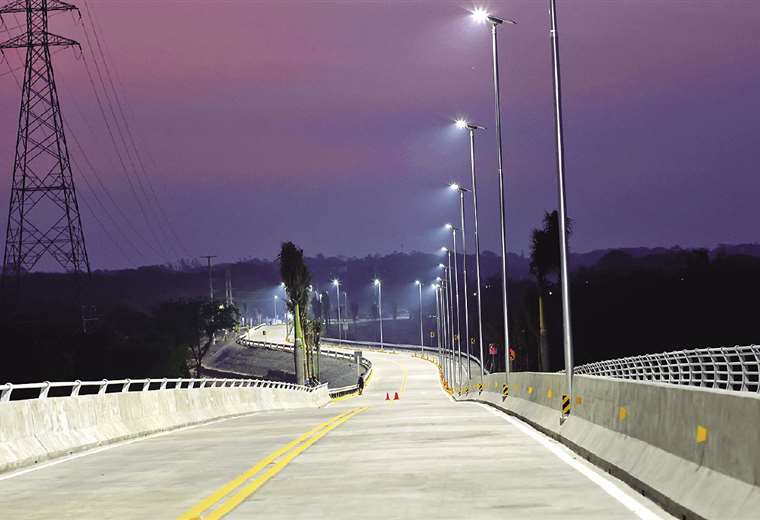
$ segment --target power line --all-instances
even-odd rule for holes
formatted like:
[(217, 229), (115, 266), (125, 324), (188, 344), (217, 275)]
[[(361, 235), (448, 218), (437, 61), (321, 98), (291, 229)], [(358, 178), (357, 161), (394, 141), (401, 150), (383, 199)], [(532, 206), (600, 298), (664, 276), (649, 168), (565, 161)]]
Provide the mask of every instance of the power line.
[(175, 242), (184, 253), (189, 256), (189, 253), (175, 231), (161, 204), (146, 168), (127, 118), (125, 112), (121, 98), (115, 85), (107, 57), (107, 47), (102, 41), (99, 35), (99, 25), (93, 10), (91, 12), (88, 1), (83, 1), (85, 8), (103, 65), (112, 94), (115, 101), (135, 157), (144, 177), (150, 193), (155, 201), (157, 212), (165, 228), (165, 232), (168, 238), (173, 239)]
[[(83, 63), (91, 86), (96, 99), (96, 103), (98, 107), (104, 122), (119, 163), (126, 176), (131, 192), (137, 202), (141, 214), (147, 226), (161, 253), (159, 256), (163, 256), (168, 262), (168, 256), (162, 246), (161, 241), (157, 236), (144, 207), (143, 201), (139, 195), (130, 174), (118, 145), (110, 122), (107, 115), (103, 102), (87, 60), (83, 54)], [(95, 64), (96, 71), (100, 77), (102, 84), (102, 76), (96, 61)], [(91, 45), (86, 28), (84, 32), (89, 47)], [(103, 95), (109, 103), (107, 96)], [(111, 105), (111, 111), (113, 114), (113, 109)]]

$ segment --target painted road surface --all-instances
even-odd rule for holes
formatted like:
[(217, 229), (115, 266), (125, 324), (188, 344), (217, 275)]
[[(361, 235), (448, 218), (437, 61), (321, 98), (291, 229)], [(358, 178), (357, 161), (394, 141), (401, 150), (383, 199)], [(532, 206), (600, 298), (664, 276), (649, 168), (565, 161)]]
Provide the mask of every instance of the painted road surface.
[[(407, 354), (368, 352), (375, 370), (363, 396), (334, 401), (322, 409), (259, 413), (146, 438), (0, 476), (0, 516), (4, 519), (259, 519), (263, 518), (396, 519), (494, 519), (651, 519), (672, 517), (619, 481), (612, 478), (519, 421), (478, 403), (455, 403), (441, 390), (435, 365)], [(400, 400), (385, 401), (397, 392)]]

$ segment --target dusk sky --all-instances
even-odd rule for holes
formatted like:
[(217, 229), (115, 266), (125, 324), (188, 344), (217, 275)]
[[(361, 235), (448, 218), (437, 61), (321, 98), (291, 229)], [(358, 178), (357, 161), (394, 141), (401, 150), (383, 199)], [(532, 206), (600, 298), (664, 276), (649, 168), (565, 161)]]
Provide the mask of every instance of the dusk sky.
[[(458, 219), (457, 199), (445, 186), (451, 181), (469, 183), (468, 136), (451, 123), (460, 115), (489, 128), (479, 138), (477, 150), (483, 249), (498, 250), (498, 203), (489, 27), (471, 22), (469, 1), (200, 1), (70, 0), (81, 8), (86, 24), (93, 14), (108, 65), (155, 192), (179, 241), (167, 236), (161, 213), (147, 202), (144, 217), (117, 158), (78, 49), (56, 51), (53, 60), (64, 117), (117, 204), (114, 208), (68, 135), (92, 267), (99, 269), (158, 263), (184, 256), (216, 254), (222, 262), (247, 257), (274, 258), (282, 241), (294, 240), (308, 254), (360, 256), (395, 251), (434, 251), (446, 240), (441, 225)], [(760, 91), (760, 3), (749, 0), (558, 0), (566, 140), (569, 216), (574, 220), (573, 251), (626, 246), (698, 246), (759, 241), (757, 218)], [(499, 29), (509, 250), (527, 254), (530, 230), (557, 204), (547, 3), (543, 0), (488, 1), (492, 13), (519, 22)], [(0, 64), (0, 208), (5, 229), (20, 92), (8, 69), (24, 65), (17, 53), (6, 52), (7, 63)], [(51, 18), (51, 31), (80, 41), (98, 90), (103, 94), (82, 26), (69, 12)], [(96, 196), (107, 206), (110, 217), (97, 205)]]

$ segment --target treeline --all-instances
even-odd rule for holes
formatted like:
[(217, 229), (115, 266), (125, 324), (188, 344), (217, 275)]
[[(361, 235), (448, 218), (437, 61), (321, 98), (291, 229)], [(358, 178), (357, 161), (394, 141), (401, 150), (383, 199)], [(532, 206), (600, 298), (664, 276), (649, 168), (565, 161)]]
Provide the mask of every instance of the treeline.
[(234, 327), (237, 321), (237, 309), (220, 303), (198, 300), (183, 300), (164, 303), (147, 312), (124, 308), (114, 309), (96, 319), (83, 321), (80, 307), (62, 304), (39, 305), (34, 313), (19, 313), (5, 306), (0, 321), (0, 334), (4, 347), (0, 353), (0, 382), (26, 382), (139, 378), (188, 377), (196, 373), (201, 360), (210, 347), (210, 337), (224, 330)]
[[(683, 349), (751, 344), (760, 342), (760, 321), (756, 317), (756, 302), (760, 294), (760, 257), (720, 253), (712, 255), (703, 250), (672, 250), (660, 254), (635, 257), (621, 251), (610, 251), (593, 266), (579, 269), (571, 275), (572, 329), (576, 364), (641, 354)], [(509, 284), (510, 344), (518, 353), (513, 367), (522, 370), (537, 370), (539, 366), (538, 286), (534, 281), (522, 280)], [(549, 370), (558, 370), (564, 367), (560, 292), (556, 277), (547, 282), (542, 292), (549, 349)], [(500, 286), (497, 279), (489, 281), (483, 292), (485, 340), (503, 346)], [(503, 350), (497, 358), (503, 368)]]

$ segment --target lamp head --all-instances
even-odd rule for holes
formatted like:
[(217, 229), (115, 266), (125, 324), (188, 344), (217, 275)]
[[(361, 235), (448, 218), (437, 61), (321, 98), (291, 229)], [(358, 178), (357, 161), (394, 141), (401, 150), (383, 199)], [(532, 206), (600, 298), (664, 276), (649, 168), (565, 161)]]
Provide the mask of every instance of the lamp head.
[(374, 281), (374, 285), (377, 286), (381, 286), (381, 282), (380, 280), (376, 278)]
[(448, 252), (448, 249), (444, 246), (442, 247), (441, 247), (440, 251), (446, 253), (444, 252)]
[(332, 284), (336, 287), (337, 287), (341, 284), (340, 283), (338, 279), (334, 279), (332, 282)]
[(421, 284), (422, 283), (418, 280), (415, 280), (415, 285), (420, 286)]
[(446, 266), (442, 263), (439, 263), (438, 266), (438, 268), (445, 269)]

